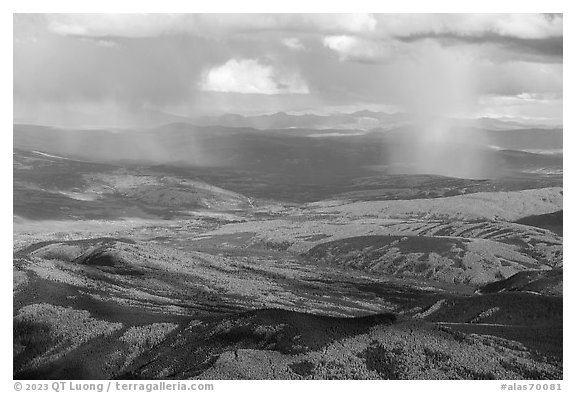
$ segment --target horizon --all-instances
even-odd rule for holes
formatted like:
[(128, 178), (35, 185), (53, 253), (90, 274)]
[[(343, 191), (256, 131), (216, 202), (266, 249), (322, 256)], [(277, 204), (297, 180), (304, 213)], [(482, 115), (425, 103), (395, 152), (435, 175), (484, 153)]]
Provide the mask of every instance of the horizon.
[[(218, 124), (218, 120), (227, 117), (237, 117), (245, 119), (252, 119), (262, 117), (272, 117), (280, 115), (284, 115), (296, 118), (308, 116), (312, 116), (326, 118), (333, 116), (354, 116), (360, 113), (367, 112), (377, 115), (386, 115), (390, 116), (403, 115), (407, 117), (411, 114), (404, 111), (389, 112), (370, 109), (361, 109), (353, 111), (333, 112), (327, 113), (320, 111), (286, 111), (266, 112), (254, 114), (224, 113), (217, 115), (206, 115), (185, 117), (169, 113), (162, 113), (162, 115), (170, 116), (174, 116), (174, 120), (152, 124), (144, 128), (159, 128), (173, 124), (182, 123), (200, 127), (215, 126), (219, 126), (227, 128), (234, 128), (234, 126), (224, 125)], [(438, 119), (444, 119), (450, 121), (468, 121), (470, 122), (488, 120), (499, 121), (505, 123), (514, 123), (527, 128), (563, 129), (563, 122), (555, 119), (543, 118), (537, 118), (521, 116), (497, 116), (485, 115), (476, 117), (438, 117)], [(76, 129), (80, 130), (103, 129), (128, 130), (135, 128), (142, 128), (142, 125), (134, 124), (130, 125), (100, 124), (87, 124), (82, 126), (53, 123), (39, 123), (13, 120), (13, 125), (24, 125), (39, 126), (72, 130)], [(209, 125), (196, 123), (200, 120), (205, 120), (210, 119), (216, 122)], [(380, 129), (382, 127), (375, 127), (371, 128), (359, 128), (357, 129), (367, 131)], [(400, 127), (410, 123), (405, 122), (396, 124), (392, 123), (391, 127), (395, 126)], [(307, 128), (305, 127), (289, 126), (284, 128)], [(238, 126), (243, 128), (246, 126)]]

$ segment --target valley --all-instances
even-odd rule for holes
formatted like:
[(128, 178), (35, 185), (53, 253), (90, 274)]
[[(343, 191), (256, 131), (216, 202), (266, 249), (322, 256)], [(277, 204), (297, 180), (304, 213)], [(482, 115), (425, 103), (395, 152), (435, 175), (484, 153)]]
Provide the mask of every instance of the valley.
[[(204, 379), (562, 379), (563, 192), (562, 185), (562, 156), (504, 150), (481, 150), (502, 164), (502, 176), (468, 179), (429, 174), (399, 174), (390, 170), (386, 152), (395, 141), (380, 135), (355, 135), (353, 142), (341, 142), (340, 137), (310, 138), (306, 136), (254, 135), (263, 131), (236, 129), (230, 133), (201, 134), (204, 162), (182, 161), (180, 154), (191, 143), (181, 124), (165, 136), (164, 146), (177, 146), (173, 162), (119, 154), (116, 160), (104, 145), (120, 147), (117, 134), (101, 132), (84, 132), (82, 142), (56, 145), (34, 134), (34, 128), (15, 127), (13, 277), (14, 377), (21, 379), (195, 378)], [(65, 131), (52, 130), (51, 142)]]

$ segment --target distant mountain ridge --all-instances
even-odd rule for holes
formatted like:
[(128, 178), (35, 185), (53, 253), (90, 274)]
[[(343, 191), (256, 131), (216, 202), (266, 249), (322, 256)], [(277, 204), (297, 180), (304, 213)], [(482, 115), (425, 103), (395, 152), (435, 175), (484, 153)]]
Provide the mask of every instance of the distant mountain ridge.
[[(347, 113), (339, 113), (324, 115), (306, 113), (302, 114), (289, 114), (285, 112), (279, 112), (271, 114), (253, 115), (227, 114), (216, 116), (190, 117), (190, 123), (205, 126), (248, 127), (259, 129), (294, 128), (304, 128), (321, 129), (325, 128), (344, 129), (354, 129), (369, 130), (377, 128), (389, 128), (414, 123), (414, 117), (406, 112), (390, 113), (366, 110)], [(482, 117), (477, 119), (449, 119), (450, 124), (459, 127), (476, 127), (484, 129), (497, 131), (522, 129), (534, 127), (550, 129), (555, 127), (548, 125), (514, 119), (506, 119)]]

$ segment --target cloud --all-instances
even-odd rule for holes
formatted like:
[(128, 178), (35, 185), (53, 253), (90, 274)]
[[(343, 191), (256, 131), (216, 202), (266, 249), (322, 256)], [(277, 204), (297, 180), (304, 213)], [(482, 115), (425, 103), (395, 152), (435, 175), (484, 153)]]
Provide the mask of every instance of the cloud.
[(514, 37), (524, 39), (534, 39), (563, 36), (563, 17), (553, 17), (543, 14), (509, 14), (507, 15), (502, 15), (494, 20), (489, 31), (493, 31), (498, 34), (505, 36)]
[(352, 13), (354, 14), (309, 14), (309, 20), (313, 26), (322, 26), (326, 27), (322, 31), (332, 30), (337, 31), (359, 34), (369, 34), (375, 30), (377, 25), (377, 21), (373, 14)]
[(186, 31), (186, 21), (190, 19), (191, 23), (193, 18), (189, 18), (185, 15), (171, 14), (53, 14), (45, 16), (48, 29), (53, 32), (60, 35), (100, 37), (112, 36), (115, 37), (150, 37), (157, 36), (168, 33), (176, 34), (181, 33)]
[(479, 51), (482, 51), (486, 57), (498, 62), (512, 61), (551, 62), (562, 62), (563, 58), (563, 37), (529, 38), (529, 39), (498, 35), (494, 33), (487, 33), (483, 35), (464, 35), (448, 33), (432, 33), (428, 34), (412, 35), (408, 37), (399, 38), (400, 42), (411, 43), (426, 40), (433, 40), (445, 46), (462, 45), (473, 45), (479, 47)]
[(24, 14), (15, 16), (15, 31), (43, 25), (46, 31), (59, 35), (99, 39), (188, 36), (227, 41), (240, 39), (263, 40), (273, 35), (287, 48), (297, 51), (302, 49), (302, 35), (308, 45), (312, 42), (310, 38), (336, 37), (343, 36), (349, 37), (333, 44), (338, 46), (347, 45), (356, 47), (345, 50), (351, 54), (342, 58), (354, 61), (375, 62), (386, 57), (385, 48), (378, 48), (378, 42), (385, 46), (398, 46), (396, 42), (407, 43), (428, 39), (439, 41), (445, 45), (468, 45), (472, 46), (491, 45), (491, 54), (499, 61), (512, 61), (517, 58), (537, 62), (560, 62), (562, 54), (563, 18), (561, 14), (357, 14), (46, 14)]
[(201, 82), (201, 89), (205, 91), (228, 93), (257, 94), (271, 95), (280, 94), (309, 94), (308, 87), (298, 74), (287, 72), (280, 72), (270, 65), (260, 64), (257, 60), (249, 59), (236, 60), (232, 59), (224, 64), (213, 68), (208, 71)]
[(534, 39), (563, 36), (563, 18), (559, 16), (553, 16), (542, 14), (376, 14), (378, 25), (376, 30), (378, 34), (393, 37), (406, 37), (422, 35), (439, 35), (446, 34), (472, 37), (477, 36), (495, 35), (523, 39)]
[[(496, 14), (155, 14), (85, 14), (15, 14), (14, 19), (14, 60), (13, 90), (15, 110), (24, 119), (40, 112), (48, 118), (62, 109), (60, 118), (66, 120), (70, 112), (92, 112), (94, 117), (119, 116), (122, 111), (130, 113), (129, 120), (139, 116), (138, 108), (149, 108), (186, 115), (226, 112), (253, 113), (288, 110), (313, 111), (328, 107), (382, 105), (432, 107), (449, 102), (437, 110), (473, 111), (476, 98), (488, 95), (513, 97), (522, 94), (554, 94), (561, 98), (563, 88), (562, 17), (537, 14), (502, 15)], [(560, 100), (522, 101), (523, 105), (555, 107), (562, 104)]]
[(368, 63), (381, 62), (390, 59), (393, 51), (392, 49), (392, 45), (381, 42), (376, 42), (359, 38), (358, 37), (344, 35), (330, 36), (323, 38), (323, 45), (339, 54), (340, 61), (346, 61), (348, 60)]
[(236, 32), (250, 32), (273, 31), (339, 33), (366, 34), (374, 30), (377, 23), (375, 17), (370, 14), (350, 13), (352, 14), (50, 14), (44, 16), (48, 29), (57, 34), (64, 35), (102, 37), (110, 36), (119, 37), (150, 37), (166, 35), (224, 35)]
[(301, 40), (297, 38), (291, 37), (290, 38), (286, 38), (282, 40), (282, 43), (287, 47), (293, 50), (297, 50), (298, 51), (303, 50), (306, 48), (305, 47)]
[(103, 37), (154, 37), (172, 35), (224, 36), (234, 33), (260, 33), (266, 31), (301, 33), (328, 35), (352, 35), (373, 39), (408, 38), (414, 36), (449, 35), (467, 37), (498, 36), (529, 40), (563, 36), (563, 16), (556, 14), (371, 14), (353, 13), (351, 14), (73, 14), (17, 15), (15, 21), (23, 25), (28, 20), (33, 20), (37, 23), (43, 23), (49, 31), (61, 35)]

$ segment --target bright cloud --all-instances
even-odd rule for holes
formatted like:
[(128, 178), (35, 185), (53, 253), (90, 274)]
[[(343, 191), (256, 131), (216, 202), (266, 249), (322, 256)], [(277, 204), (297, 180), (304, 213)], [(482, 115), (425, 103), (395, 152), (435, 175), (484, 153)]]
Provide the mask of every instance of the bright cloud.
[(286, 38), (282, 40), (282, 43), (287, 47), (291, 49), (299, 51), (299, 50), (303, 50), (306, 48), (305, 47), (301, 41), (297, 38), (292, 37), (290, 38)]
[(212, 68), (206, 74), (201, 84), (202, 90), (207, 91), (227, 93), (260, 94), (270, 95), (281, 94), (309, 94), (308, 87), (298, 74), (287, 72), (280, 72), (270, 65), (261, 64), (257, 60), (247, 59), (240, 60), (232, 59), (222, 65)]
[(323, 44), (327, 47), (338, 53), (340, 60), (344, 61), (349, 60), (364, 62), (380, 62), (390, 57), (392, 53), (392, 48), (391, 44), (387, 44), (380, 42), (376, 42), (345, 35), (341, 35), (339, 36), (328, 36), (323, 39)]

